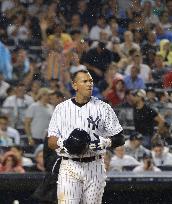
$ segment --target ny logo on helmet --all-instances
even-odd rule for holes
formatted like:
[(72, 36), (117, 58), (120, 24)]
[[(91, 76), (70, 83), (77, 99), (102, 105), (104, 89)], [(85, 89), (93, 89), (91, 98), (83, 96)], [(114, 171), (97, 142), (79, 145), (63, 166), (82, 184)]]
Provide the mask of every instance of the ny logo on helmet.
[(98, 125), (100, 121), (100, 119), (98, 115), (97, 117), (94, 121), (92, 116), (89, 116), (89, 118), (87, 118), (88, 122), (88, 129), (89, 127), (90, 129), (92, 124), (92, 130), (95, 130), (97, 128), (98, 130)]

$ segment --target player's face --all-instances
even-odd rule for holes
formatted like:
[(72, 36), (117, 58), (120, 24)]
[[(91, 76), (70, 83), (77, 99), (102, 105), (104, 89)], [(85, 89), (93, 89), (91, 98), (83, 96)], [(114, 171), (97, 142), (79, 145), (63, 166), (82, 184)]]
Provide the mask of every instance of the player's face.
[(84, 97), (90, 97), (92, 95), (93, 85), (93, 80), (90, 74), (88, 73), (79, 72), (77, 75), (73, 84), (73, 87), (77, 94), (78, 94)]

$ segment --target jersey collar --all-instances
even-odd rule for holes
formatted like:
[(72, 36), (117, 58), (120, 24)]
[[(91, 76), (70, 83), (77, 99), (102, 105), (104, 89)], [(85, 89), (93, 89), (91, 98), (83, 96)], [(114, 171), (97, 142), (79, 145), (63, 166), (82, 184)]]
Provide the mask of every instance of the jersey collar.
[[(81, 107), (88, 103), (90, 100), (87, 102), (86, 103), (82, 103), (82, 104), (77, 102), (75, 99), (76, 98), (71, 98), (71, 100), (76, 106)], [(90, 97), (90, 99), (91, 99), (91, 98)]]

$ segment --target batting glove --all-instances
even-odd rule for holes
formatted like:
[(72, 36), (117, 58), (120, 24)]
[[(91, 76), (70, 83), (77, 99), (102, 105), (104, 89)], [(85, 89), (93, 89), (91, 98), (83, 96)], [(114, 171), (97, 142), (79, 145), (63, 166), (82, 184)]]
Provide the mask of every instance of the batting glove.
[(92, 151), (101, 150), (107, 149), (106, 148), (111, 146), (111, 139), (107, 138), (108, 139), (101, 137), (100, 136), (98, 140), (95, 140), (90, 142), (89, 149), (94, 150)]
[(63, 151), (67, 153), (68, 153), (67, 149), (65, 147), (65, 141), (67, 141), (61, 138), (58, 138), (57, 144), (58, 148), (59, 150), (60, 148), (60, 152), (62, 150)]

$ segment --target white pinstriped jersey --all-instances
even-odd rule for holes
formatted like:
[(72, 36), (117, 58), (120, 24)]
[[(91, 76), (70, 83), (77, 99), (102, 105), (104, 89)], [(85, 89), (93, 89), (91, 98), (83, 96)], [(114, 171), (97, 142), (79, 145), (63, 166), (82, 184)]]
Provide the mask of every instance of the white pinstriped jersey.
[[(63, 139), (67, 139), (72, 131), (76, 128), (79, 128), (84, 130), (88, 132), (90, 136), (92, 141), (96, 139), (98, 139), (94, 136), (93, 132), (94, 133), (99, 136), (105, 137), (113, 136), (117, 134), (122, 131), (122, 128), (116, 115), (112, 108), (111, 109), (110, 105), (92, 96), (89, 102), (84, 105), (80, 107), (74, 103), (71, 99), (69, 99), (57, 105), (54, 111), (51, 119), (50, 122), (48, 130), (48, 134), (49, 136), (54, 135), (52, 136), (62, 137)], [(97, 154), (100, 154), (100, 152), (96, 152), (90, 151), (83, 155), (84, 156), (93, 156)], [(65, 156), (70, 156), (63, 153), (59, 153), (60, 155)]]

